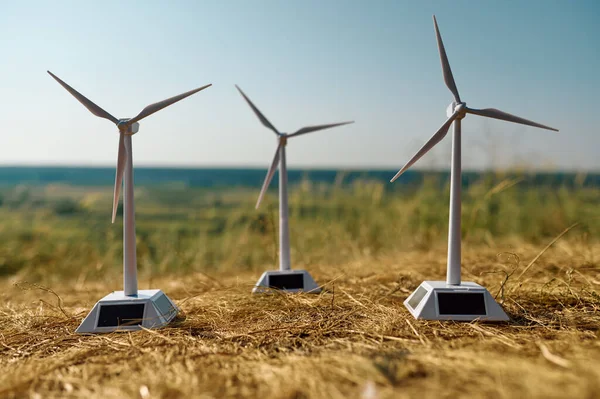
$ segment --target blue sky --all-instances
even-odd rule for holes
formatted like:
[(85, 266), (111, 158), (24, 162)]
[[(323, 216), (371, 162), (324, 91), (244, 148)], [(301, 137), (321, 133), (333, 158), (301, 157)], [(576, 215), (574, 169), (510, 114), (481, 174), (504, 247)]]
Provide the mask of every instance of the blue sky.
[[(475, 108), (493, 107), (560, 129), (558, 133), (470, 116), (463, 123), (463, 164), (466, 169), (519, 166), (542, 169), (600, 170), (600, 131), (595, 113), (600, 103), (600, 2), (594, 1), (375, 1), (152, 1), (40, 1), (4, 2), (0, 7), (0, 91), (2, 95), (0, 164), (115, 165), (118, 137), (114, 125), (92, 115), (48, 75), (48, 69), (117, 117), (132, 117), (146, 105), (208, 83), (214, 86), (141, 121), (141, 130), (134, 138), (134, 160), (137, 165), (234, 166), (267, 167), (277, 144), (273, 134), (261, 125), (233, 86), (237, 83), (280, 131), (292, 131), (306, 125), (354, 120), (356, 124), (291, 139), (288, 145), (289, 167), (313, 167), (400, 168), (445, 120), (445, 109), (453, 98), (443, 82), (431, 16), (436, 14), (461, 98)], [(450, 161), (450, 137), (414, 166), (447, 168)]]

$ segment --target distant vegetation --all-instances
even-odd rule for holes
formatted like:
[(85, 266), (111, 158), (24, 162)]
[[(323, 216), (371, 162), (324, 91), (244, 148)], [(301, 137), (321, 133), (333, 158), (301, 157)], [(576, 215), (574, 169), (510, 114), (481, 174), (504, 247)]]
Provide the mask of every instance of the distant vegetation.
[[(364, 179), (341, 185), (342, 175), (332, 184), (315, 182), (305, 179), (293, 185), (290, 193), (292, 261), (296, 265), (348, 261), (359, 255), (377, 256), (410, 249), (426, 250), (447, 240), (448, 184), (438, 175), (424, 176), (423, 184), (390, 189), (391, 184)], [(278, 215), (276, 190), (272, 191), (259, 211), (254, 209), (258, 188), (189, 188), (184, 185), (172, 184), (136, 187), (138, 262), (142, 275), (197, 271), (260, 270), (277, 264), (277, 244)], [(87, 277), (100, 276), (121, 266), (122, 260), (122, 219), (110, 224), (112, 187), (78, 187), (57, 185), (21, 186), (0, 189), (1, 215), (0, 275), (23, 275), (29, 280), (83, 276)], [(555, 236), (571, 224), (579, 221), (577, 240), (597, 240), (600, 235), (600, 187), (584, 187), (582, 182), (559, 186), (531, 186), (526, 177), (489, 174), (471, 182), (463, 193), (463, 235), (467, 243), (490, 245), (515, 240), (539, 243)]]

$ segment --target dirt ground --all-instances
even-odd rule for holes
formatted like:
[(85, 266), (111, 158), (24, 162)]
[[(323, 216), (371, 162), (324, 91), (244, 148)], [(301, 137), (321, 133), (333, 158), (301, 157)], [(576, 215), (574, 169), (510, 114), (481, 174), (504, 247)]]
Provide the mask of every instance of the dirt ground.
[(463, 280), (484, 284), (503, 306), (512, 321), (506, 323), (414, 321), (401, 302), (425, 279), (445, 279), (445, 252), (443, 247), (428, 251), (415, 251), (374, 258), (367, 256), (347, 265), (304, 265), (326, 289), (321, 295), (297, 294), (250, 295), (251, 287), (261, 274), (221, 275), (198, 274), (140, 281), (140, 288), (162, 288), (183, 310), (176, 322), (163, 329), (98, 335), (75, 335), (74, 330), (97, 300), (119, 286), (119, 278), (94, 284), (73, 280), (59, 286), (36, 285), (7, 279), (0, 282), (0, 398), (255, 398), (430, 398), (451, 397), (532, 398), (589, 398), (600, 397), (600, 246), (560, 240), (544, 252), (545, 244), (506, 246), (510, 253), (487, 247), (463, 249)]

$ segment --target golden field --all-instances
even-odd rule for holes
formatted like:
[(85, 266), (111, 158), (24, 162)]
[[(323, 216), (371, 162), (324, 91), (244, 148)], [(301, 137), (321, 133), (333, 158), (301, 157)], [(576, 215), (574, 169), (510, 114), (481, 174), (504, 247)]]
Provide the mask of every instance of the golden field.
[(249, 295), (262, 270), (277, 268), (277, 207), (274, 193), (262, 211), (254, 211), (255, 192), (242, 189), (211, 191), (185, 188), (138, 188), (136, 194), (140, 288), (161, 288), (183, 309), (176, 322), (164, 329), (100, 335), (77, 335), (73, 332), (95, 302), (110, 291), (121, 289), (121, 233), (119, 223), (110, 225), (110, 188), (59, 187), (5, 189), (3, 194), (0, 259), (0, 397), (14, 398), (256, 398), (401, 398), (405, 397), (594, 398), (600, 391), (600, 292), (599, 189), (582, 187), (532, 187), (520, 179), (495, 176), (472, 185), (464, 192), (463, 221), (463, 279), (486, 285), (512, 319), (506, 323), (468, 323), (415, 321), (401, 304), (423, 279), (445, 279), (447, 214), (447, 187), (434, 181), (406, 191), (390, 191), (381, 183), (365, 181), (344, 187), (303, 182), (290, 193), (293, 266), (308, 269), (325, 290), (320, 295), (296, 294)]

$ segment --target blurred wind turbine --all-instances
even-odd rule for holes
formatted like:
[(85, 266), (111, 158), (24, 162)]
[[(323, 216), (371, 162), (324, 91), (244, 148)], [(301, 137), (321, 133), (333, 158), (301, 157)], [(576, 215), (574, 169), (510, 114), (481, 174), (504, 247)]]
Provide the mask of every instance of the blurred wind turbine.
[[(158, 301), (165, 304), (165, 299), (170, 303), (168, 297), (159, 290), (145, 290), (138, 292), (135, 224), (132, 144), (132, 135), (139, 131), (139, 121), (177, 102), (210, 86), (210, 84), (147, 106), (133, 118), (118, 119), (94, 103), (49, 71), (46, 71), (93, 114), (99, 117), (107, 119), (115, 124), (119, 132), (118, 154), (114, 189), (113, 196), (112, 223), (115, 222), (121, 187), (124, 184), (123, 209), (124, 222), (123, 226), (124, 290), (119, 294), (118, 298), (114, 296), (116, 292), (104, 298), (97, 304), (77, 330), (77, 332), (104, 332), (114, 330), (116, 326), (101, 325), (102, 320), (98, 320), (98, 325), (94, 324), (95, 313), (102, 302), (122, 302), (133, 303), (134, 298), (143, 301)], [(152, 320), (148, 326), (145, 317), (143, 323), (144, 327), (156, 327), (165, 323), (158, 323)], [(140, 326), (131, 324), (128, 329), (136, 329)], [(116, 315), (117, 319), (122, 321), (124, 319)], [(159, 315), (164, 315), (160, 308)], [(128, 309), (121, 310), (127, 314)], [(171, 303), (173, 309), (177, 308)], [(106, 308), (110, 305), (102, 305)]]
[(280, 227), (279, 244), (279, 255), (280, 266), (278, 272), (273, 271), (265, 272), (262, 276), (252, 292), (265, 292), (265, 287), (276, 288), (291, 292), (302, 291), (318, 293), (320, 289), (306, 270), (291, 271), (288, 214), (287, 172), (286, 153), (285, 149), (288, 139), (294, 137), (313, 132), (353, 123), (353, 121), (304, 127), (292, 133), (284, 133), (277, 130), (266, 118), (237, 85), (237, 89), (252, 109), (262, 124), (276, 134), (278, 143), (273, 160), (268, 170), (256, 204), (256, 210), (260, 205), (276, 171), (279, 166), (279, 223)]
[[(434, 26), (445, 84), (454, 96), (454, 100), (447, 108), (448, 119), (439, 129), (390, 181), (393, 182), (445, 137), (451, 125), (453, 125), (450, 197), (450, 210), (448, 243), (447, 276), (446, 282), (425, 281), (404, 303), (415, 318), (435, 319), (470, 320), (477, 318), (491, 320), (508, 320), (506, 314), (484, 288), (474, 283), (466, 282), (461, 283), (461, 120), (468, 114), (472, 114), (555, 131), (559, 130), (493, 108), (477, 109), (467, 107), (465, 102), (461, 101), (452, 73), (435, 17), (433, 16)], [(434, 291), (444, 291), (443, 295), (430, 295)], [(444, 314), (444, 310), (449, 310), (444, 306), (455, 307)], [(471, 290), (470, 294), (479, 296), (464, 297)], [(434, 296), (438, 302), (436, 311)], [(477, 304), (482, 305), (477, 309), (473, 309)]]

